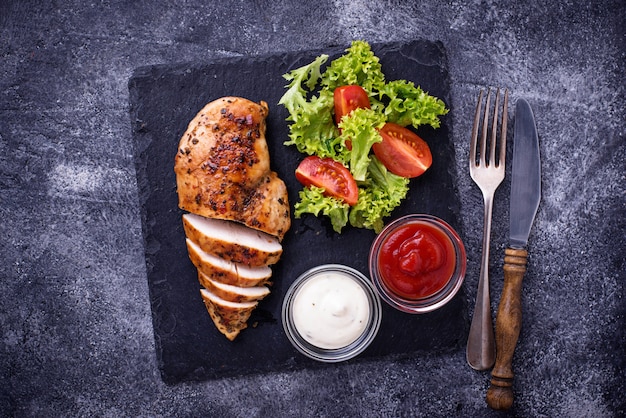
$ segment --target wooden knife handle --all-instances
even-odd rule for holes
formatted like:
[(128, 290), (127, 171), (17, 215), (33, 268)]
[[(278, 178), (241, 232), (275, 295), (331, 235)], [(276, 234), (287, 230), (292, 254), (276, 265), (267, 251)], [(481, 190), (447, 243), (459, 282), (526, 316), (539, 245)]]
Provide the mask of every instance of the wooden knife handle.
[(528, 251), (519, 249), (507, 248), (505, 252), (504, 263), (504, 283), (497, 314), (495, 331), (496, 347), (496, 359), (492, 374), (491, 384), (487, 392), (486, 400), (490, 408), (501, 410), (511, 408), (513, 401), (513, 393), (512, 389), (514, 373), (512, 367), (513, 356), (520, 332), (522, 316), (521, 301), (522, 282), (526, 269)]

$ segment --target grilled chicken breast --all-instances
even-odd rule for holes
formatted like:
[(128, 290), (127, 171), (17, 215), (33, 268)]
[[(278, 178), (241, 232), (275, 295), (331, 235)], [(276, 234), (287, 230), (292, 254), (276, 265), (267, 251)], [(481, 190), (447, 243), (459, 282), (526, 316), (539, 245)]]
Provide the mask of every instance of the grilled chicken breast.
[(278, 262), (282, 252), (281, 241), (290, 226), (290, 209), (285, 184), (270, 168), (270, 159), (265, 135), (268, 107), (265, 102), (255, 103), (243, 98), (226, 97), (207, 104), (192, 120), (180, 141), (174, 164), (180, 208), (191, 213), (182, 215), (189, 257), (197, 269), (201, 295), (210, 316), (219, 331), (232, 341), (245, 328), (252, 312), (268, 293), (272, 271), (269, 266)]
[(207, 104), (190, 123), (179, 144), (174, 167), (176, 174), (180, 209), (206, 217), (236, 221), (282, 239), (290, 226), (290, 209), (285, 185), (270, 168), (270, 159), (265, 136), (268, 107), (265, 102), (255, 103), (244, 98), (226, 97)]

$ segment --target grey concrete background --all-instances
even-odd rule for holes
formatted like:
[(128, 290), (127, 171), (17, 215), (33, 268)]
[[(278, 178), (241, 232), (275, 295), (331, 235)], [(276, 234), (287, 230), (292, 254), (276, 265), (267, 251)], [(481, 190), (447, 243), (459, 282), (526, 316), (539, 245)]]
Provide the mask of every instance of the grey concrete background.
[[(0, 1), (0, 402), (0, 416), (322, 416), (531, 416), (602, 417), (625, 416), (625, 357), (624, 123), (625, 5), (623, 1), (400, 1), (207, 2), (195, 1), (63, 1), (45, 2), (6, 0)], [(514, 408), (504, 415), (487, 409), (484, 399), (490, 373), (473, 371), (465, 363), (464, 346), (447, 353), (427, 353), (403, 361), (388, 359), (327, 368), (167, 386), (161, 381), (156, 364), (132, 148), (127, 84), (134, 68), (151, 64), (210, 61), (215, 58), (272, 53), (347, 44), (354, 38), (377, 42), (423, 39), (442, 41), (448, 53), (452, 95), (451, 120), (469, 268), (465, 286), (468, 306), (473, 306), (480, 254), (482, 196), (467, 174), (466, 161), (473, 108), (480, 85), (508, 86), (513, 98), (527, 97), (537, 116), (543, 162), (543, 198), (531, 239), (529, 271), (524, 283), (523, 326), (514, 361), (516, 373)], [(507, 184), (497, 194), (492, 235), (492, 303), (495, 311), (501, 288), (499, 273), (508, 227)]]

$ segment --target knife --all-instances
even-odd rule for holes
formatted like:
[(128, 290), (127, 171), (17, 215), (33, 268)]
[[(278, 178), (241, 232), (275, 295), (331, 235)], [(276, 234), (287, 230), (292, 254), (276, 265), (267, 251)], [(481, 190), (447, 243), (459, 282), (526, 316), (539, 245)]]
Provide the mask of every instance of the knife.
[(492, 373), (491, 384), (487, 392), (486, 399), (489, 406), (494, 409), (509, 409), (513, 402), (513, 375), (512, 361), (521, 326), (521, 298), (522, 282), (526, 269), (528, 251), (526, 249), (529, 235), (539, 204), (541, 192), (541, 172), (538, 137), (532, 109), (526, 100), (518, 99), (515, 112), (514, 144), (510, 204), (510, 246), (505, 249), (504, 266), (504, 283), (497, 314), (495, 331), (496, 345), (496, 359)]

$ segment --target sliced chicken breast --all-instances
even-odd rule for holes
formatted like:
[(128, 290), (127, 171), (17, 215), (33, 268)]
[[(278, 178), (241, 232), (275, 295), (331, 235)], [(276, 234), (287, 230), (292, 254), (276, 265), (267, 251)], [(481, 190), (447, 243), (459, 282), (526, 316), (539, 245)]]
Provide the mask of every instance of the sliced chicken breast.
[(277, 237), (248, 227), (240, 223), (224, 220), (208, 218), (194, 214), (188, 213), (183, 215), (183, 224), (186, 236), (199, 246), (204, 252), (220, 257), (225, 260), (248, 265), (254, 267), (275, 264), (279, 260), (282, 253), (282, 247)]
[(281, 241), (291, 226), (290, 207), (286, 185), (271, 168), (266, 132), (266, 120), (269, 110), (267, 103), (263, 101), (256, 103), (242, 97), (224, 97), (206, 104), (191, 121), (180, 140), (174, 163), (179, 207), (191, 214), (184, 215), (183, 220), (189, 257), (198, 270), (199, 280), (205, 288), (200, 290), (207, 309), (218, 329), (231, 340), (244, 328), (252, 310), (269, 291), (263, 284), (269, 284), (272, 272), (269, 266), (277, 263), (282, 253)]
[(269, 295), (270, 291), (268, 287), (264, 286), (243, 287), (226, 284), (213, 280), (202, 272), (198, 272), (198, 278), (201, 285), (212, 293), (221, 298), (228, 301), (241, 303), (242, 302), (251, 302), (260, 300)]
[(214, 323), (220, 332), (226, 336), (230, 341), (234, 340), (241, 330), (247, 328), (247, 322), (252, 312), (258, 304), (258, 302), (244, 302), (238, 303), (225, 300), (206, 289), (201, 289), (200, 292), (208, 312)]
[(186, 240), (189, 257), (198, 270), (215, 281), (236, 286), (247, 287), (260, 286), (269, 282), (272, 274), (271, 268), (267, 266), (253, 267), (238, 263), (231, 262), (205, 252), (199, 246), (189, 239)]

